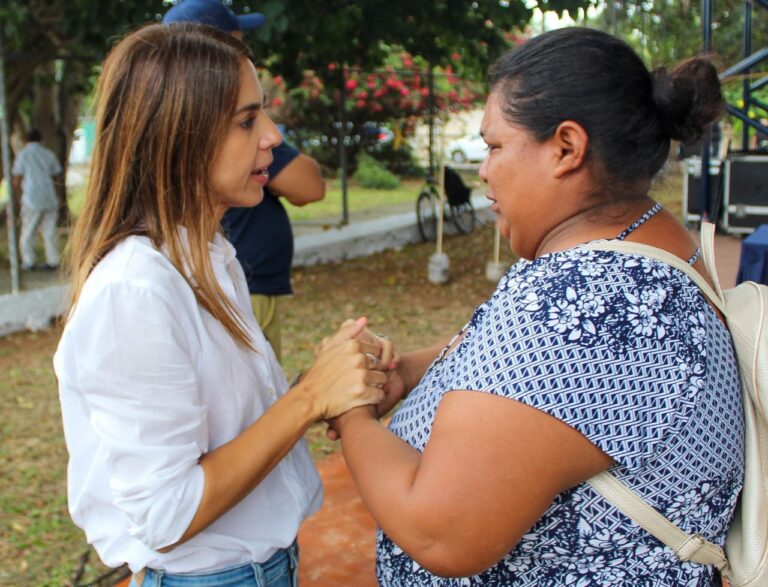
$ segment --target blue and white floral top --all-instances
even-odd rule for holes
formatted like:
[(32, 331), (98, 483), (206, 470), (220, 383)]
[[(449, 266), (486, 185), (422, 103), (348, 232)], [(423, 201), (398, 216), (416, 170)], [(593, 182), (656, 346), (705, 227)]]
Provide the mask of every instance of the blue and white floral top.
[[(424, 451), (440, 400), (449, 390), (474, 390), (511, 398), (543, 411), (572, 426), (617, 462), (612, 472), (680, 527), (722, 545), (743, 481), (743, 421), (739, 379), (730, 334), (686, 275), (663, 263), (634, 255), (577, 248), (517, 263), (504, 275), (490, 299), (476, 309), (457, 348), (434, 362), (394, 416), (389, 428), (419, 451)], [(377, 543), (377, 575), (381, 585), (394, 586), (699, 586), (713, 585), (713, 568), (677, 561), (672, 552), (608, 503), (585, 482), (558, 496), (547, 511), (507, 556), (488, 570), (471, 578), (441, 579), (422, 568), (379, 530)]]

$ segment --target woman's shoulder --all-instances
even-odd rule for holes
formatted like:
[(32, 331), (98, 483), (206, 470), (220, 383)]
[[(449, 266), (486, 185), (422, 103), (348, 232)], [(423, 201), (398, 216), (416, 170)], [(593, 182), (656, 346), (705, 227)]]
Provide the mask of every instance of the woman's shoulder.
[(653, 287), (666, 284), (671, 280), (683, 286), (690, 280), (683, 273), (660, 261), (637, 255), (614, 251), (595, 250), (582, 247), (576, 247), (567, 250), (543, 255), (531, 261), (522, 261), (512, 267), (499, 283), (498, 289), (516, 297), (525, 296), (531, 291), (549, 292), (564, 291), (575, 288), (616, 295), (628, 287), (635, 288)]
[[(145, 236), (130, 236), (119, 243), (98, 262), (84, 284), (77, 301), (67, 319), (57, 353), (61, 357), (76, 356), (87, 340), (93, 353), (136, 348), (136, 340), (144, 340), (144, 352), (151, 352), (148, 344), (163, 344), (166, 339), (189, 341), (191, 353), (199, 326), (200, 309), (192, 289), (170, 262)], [(155, 343), (146, 343), (150, 337)]]
[(185, 298), (194, 301), (194, 294), (190, 286), (169, 260), (146, 236), (129, 236), (120, 242), (98, 262), (84, 284), (78, 303), (78, 307), (87, 307), (92, 304), (129, 303), (137, 297), (144, 298), (158, 298), (173, 306), (182, 303)]
[(489, 303), (510, 317), (518, 326), (565, 336), (568, 341), (589, 344), (606, 338), (616, 341), (640, 335), (662, 341), (670, 335), (676, 323), (687, 323), (689, 316), (697, 318), (705, 309), (697, 288), (684, 274), (664, 263), (640, 256), (610, 251), (591, 250), (579, 247), (542, 256), (532, 261), (522, 261), (505, 275)]

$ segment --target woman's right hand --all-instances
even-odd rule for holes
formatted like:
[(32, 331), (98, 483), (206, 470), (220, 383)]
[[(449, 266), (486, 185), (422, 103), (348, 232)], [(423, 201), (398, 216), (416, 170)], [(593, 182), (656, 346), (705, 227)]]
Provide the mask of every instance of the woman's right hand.
[(333, 344), (323, 344), (318, 350), (315, 362), (303, 375), (295, 389), (307, 394), (310, 398), (313, 412), (317, 420), (333, 418), (355, 407), (378, 404), (386, 396), (383, 387), (388, 382), (381, 363), (382, 346), (356, 338), (366, 328), (367, 322), (364, 317), (354, 321), (348, 321), (331, 337)]
[[(365, 327), (359, 330), (355, 336), (360, 341), (377, 346), (380, 353), (378, 357), (381, 363), (381, 370), (392, 370), (399, 364), (400, 358), (393, 343), (385, 336), (381, 334), (375, 334), (368, 328), (366, 323)], [(346, 328), (356, 324), (358, 321), (347, 319), (342, 324), (339, 330), (333, 335), (323, 338), (316, 348), (315, 353), (316, 357), (324, 350), (346, 340)], [(362, 318), (358, 320), (363, 320), (366, 318)]]

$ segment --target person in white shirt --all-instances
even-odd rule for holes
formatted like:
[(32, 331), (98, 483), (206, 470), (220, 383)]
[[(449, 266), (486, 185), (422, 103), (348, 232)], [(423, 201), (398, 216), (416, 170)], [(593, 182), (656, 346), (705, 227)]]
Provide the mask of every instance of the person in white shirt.
[(300, 381), (291, 388), (252, 314), (246, 282), (232, 246), (220, 235), (220, 218), (230, 206), (255, 206), (262, 200), (272, 148), (281, 141), (276, 128), (263, 109), (264, 95), (247, 47), (231, 36), (200, 25), (150, 25), (124, 38), (105, 60), (98, 88), (96, 145), (85, 205), (72, 237), (72, 305), (54, 361), (69, 456), (68, 491), (70, 513), (107, 566), (129, 565), (134, 574), (131, 585), (286, 586), (296, 584), (296, 534), (301, 521), (319, 508), (323, 491), (302, 436), (311, 424), (340, 414), (356, 406), (375, 404), (385, 398), (386, 368), (397, 363), (390, 343), (367, 332), (364, 319), (346, 322), (321, 350)]
[(62, 168), (54, 153), (40, 144), (41, 134), (37, 129), (30, 129), (27, 136), (27, 144), (19, 151), (12, 169), (14, 192), (21, 192), (21, 224), (20, 247), (22, 262), (22, 270), (27, 271), (37, 267), (35, 248), (36, 234), (39, 230), (43, 238), (46, 262), (41, 268), (52, 270), (58, 269), (60, 259), (56, 231), (58, 216), (58, 200), (54, 182), (62, 175)]

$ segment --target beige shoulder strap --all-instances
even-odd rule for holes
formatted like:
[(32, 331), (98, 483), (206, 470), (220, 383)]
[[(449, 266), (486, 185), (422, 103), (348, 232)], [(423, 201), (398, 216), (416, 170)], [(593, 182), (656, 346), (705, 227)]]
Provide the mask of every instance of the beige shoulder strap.
[(648, 504), (636, 493), (606, 470), (586, 481), (610, 503), (624, 513), (649, 533), (673, 550), (679, 559), (714, 566), (721, 571), (728, 571), (728, 561), (723, 549), (697, 534), (689, 535)]
[[(641, 243), (615, 240), (610, 241), (589, 243), (581, 247), (592, 250), (601, 250), (621, 252), (643, 256), (661, 261), (685, 273), (701, 290), (704, 295), (725, 315), (725, 309), (716, 276), (712, 276), (718, 290), (713, 289), (701, 274), (680, 258), (665, 250)], [(713, 274), (707, 262), (706, 247), (703, 252), (708, 271)], [(714, 259), (712, 254), (709, 259)]]
[(716, 269), (714, 251), (715, 225), (711, 223), (705, 222), (701, 226), (701, 232), (700, 230), (702, 256), (708, 273), (714, 284), (716, 292), (722, 300), (723, 296)]
[[(729, 568), (728, 561), (723, 549), (697, 534), (691, 535), (685, 532), (648, 504), (636, 493), (607, 471), (605, 471), (586, 481), (607, 500), (649, 533), (673, 550), (679, 559), (702, 564), (712, 565), (727, 574)], [(713, 288), (699, 273), (683, 260), (662, 249), (640, 243), (621, 241), (612, 241), (591, 243), (583, 247), (594, 250), (609, 250), (639, 255), (656, 259), (680, 270), (690, 277), (719, 310), (725, 314), (722, 293), (714, 266), (714, 224), (702, 223), (702, 252), (705, 264), (716, 288)]]

